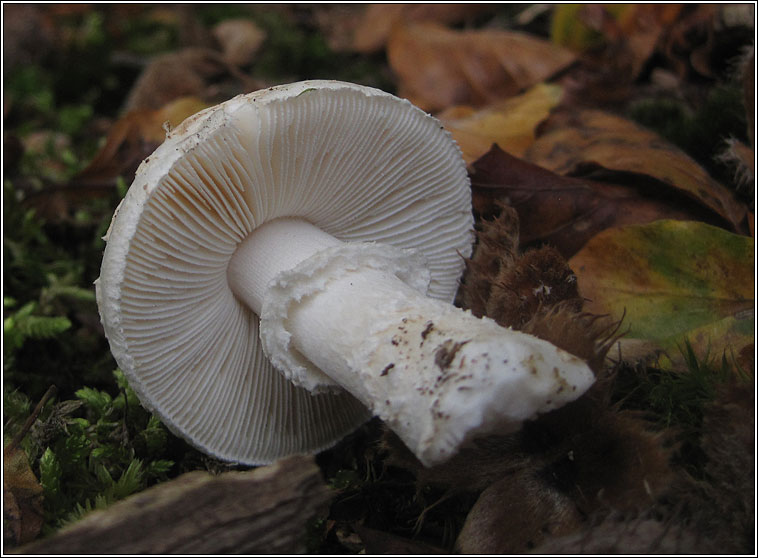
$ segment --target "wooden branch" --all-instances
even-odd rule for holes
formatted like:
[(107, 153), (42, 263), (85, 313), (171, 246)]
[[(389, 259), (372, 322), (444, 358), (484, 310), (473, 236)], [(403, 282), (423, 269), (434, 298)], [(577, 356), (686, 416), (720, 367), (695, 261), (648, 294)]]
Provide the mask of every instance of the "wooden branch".
[(103, 510), (93, 512), (78, 522), (49, 537), (13, 550), (20, 554), (160, 554), (301, 553), (305, 552), (305, 534), (307, 521), (321, 511), (329, 498), (329, 492), (312, 457), (294, 456), (268, 466), (242, 472), (228, 472), (216, 476), (203, 472), (191, 472), (134, 495)]

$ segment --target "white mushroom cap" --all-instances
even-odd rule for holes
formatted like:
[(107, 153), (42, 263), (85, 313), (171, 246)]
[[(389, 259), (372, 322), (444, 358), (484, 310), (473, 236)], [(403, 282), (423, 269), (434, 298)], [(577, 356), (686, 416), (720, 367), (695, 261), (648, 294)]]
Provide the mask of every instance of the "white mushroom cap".
[(452, 302), (473, 238), (470, 192), (465, 166), (457, 146), (436, 120), (404, 100), (375, 89), (334, 81), (306, 81), (240, 96), (194, 115), (169, 134), (165, 142), (143, 162), (109, 229), (101, 274), (96, 286), (100, 315), (115, 358), (144, 405), (176, 432), (202, 450), (223, 459), (250, 464), (265, 464), (287, 454), (310, 452), (329, 447), (369, 418), (371, 412), (345, 391), (314, 394), (291, 383), (268, 362), (259, 344), (259, 317), (233, 295), (227, 280), (227, 266), (238, 245), (256, 228), (279, 217), (300, 217), (342, 241), (374, 241), (403, 249), (415, 249), (430, 271), (427, 296)]

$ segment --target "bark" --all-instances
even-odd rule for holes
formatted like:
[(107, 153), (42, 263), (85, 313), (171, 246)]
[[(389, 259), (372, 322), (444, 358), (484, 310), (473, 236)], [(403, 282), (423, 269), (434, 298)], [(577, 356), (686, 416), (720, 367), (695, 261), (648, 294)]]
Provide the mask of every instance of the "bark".
[(134, 495), (104, 510), (91, 513), (80, 521), (47, 538), (15, 550), (22, 554), (160, 554), (175, 553), (184, 554), (275, 553), (290, 554), (306, 552), (305, 535), (307, 522), (321, 511), (329, 498), (329, 493), (312, 458), (297, 456), (282, 460), (272, 465), (242, 472), (229, 472), (214, 476), (205, 472), (191, 472)]

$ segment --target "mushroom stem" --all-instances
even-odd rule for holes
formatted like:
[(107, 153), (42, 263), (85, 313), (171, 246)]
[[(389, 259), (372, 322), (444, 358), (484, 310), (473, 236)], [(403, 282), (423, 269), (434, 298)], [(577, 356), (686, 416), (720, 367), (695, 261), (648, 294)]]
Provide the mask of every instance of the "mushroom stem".
[[(478, 434), (513, 431), (524, 421), (576, 399), (591, 385), (595, 378), (584, 361), (536, 337), (502, 327), (489, 318), (479, 318), (444, 301), (429, 298), (381, 264), (332, 266), (312, 263), (348, 245), (301, 219), (277, 219), (260, 227), (238, 247), (228, 271), (231, 290), (261, 317), (261, 336), (270, 360), (290, 379), (312, 389), (336, 384), (351, 393), (387, 423), (427, 467), (449, 459), (461, 445)], [(329, 378), (314, 376), (309, 368), (321, 370)], [(282, 353), (295, 352), (294, 359)]]

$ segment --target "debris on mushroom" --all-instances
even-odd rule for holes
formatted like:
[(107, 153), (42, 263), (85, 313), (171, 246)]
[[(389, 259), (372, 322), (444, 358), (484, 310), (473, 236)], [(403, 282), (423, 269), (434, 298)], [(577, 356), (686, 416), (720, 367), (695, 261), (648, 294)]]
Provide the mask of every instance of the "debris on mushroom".
[(101, 317), (114, 356), (145, 406), (197, 447), (220, 458), (250, 464), (268, 463), (288, 454), (318, 451), (331, 446), (374, 414), (382, 418), (426, 465), (443, 462), (477, 434), (514, 430), (524, 421), (578, 398), (595, 379), (584, 361), (537, 338), (477, 317), (451, 304), (473, 239), (470, 186), (460, 151), (438, 121), (406, 101), (376, 89), (335, 81), (313, 80), (242, 95), (190, 117), (141, 166), (109, 229), (100, 278), (95, 285)]

